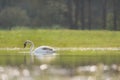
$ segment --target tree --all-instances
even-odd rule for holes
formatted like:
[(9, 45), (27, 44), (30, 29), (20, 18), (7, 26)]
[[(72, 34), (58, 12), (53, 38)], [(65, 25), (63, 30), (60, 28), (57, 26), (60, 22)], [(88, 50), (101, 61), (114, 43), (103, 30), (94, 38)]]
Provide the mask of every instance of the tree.
[(81, 20), (81, 29), (84, 30), (85, 28), (85, 17), (84, 8), (85, 8), (84, 4), (84, 0), (80, 0), (81, 5), (80, 3), (81, 7), (80, 8), (81, 16), (80, 14)]
[(67, 12), (67, 16), (69, 27), (70, 29), (74, 29), (74, 25), (73, 16), (73, 0), (67, 0), (66, 4), (67, 2), (67, 7), (68, 11)]
[(15, 27), (18, 26), (25, 26), (29, 24), (29, 18), (26, 12), (26, 11), (16, 7), (8, 7), (10, 8), (6, 8), (1, 11), (0, 16), (0, 26), (2, 26), (7, 29), (10, 29), (15, 26)]
[(88, 0), (88, 29), (91, 29), (92, 17), (92, 12), (91, 14), (92, 10), (91, 0)]
[(103, 19), (102, 17), (103, 20), (102, 25), (103, 23), (102, 27), (103, 25), (103, 29), (106, 29), (107, 25), (106, 26), (107, 23), (106, 22), (107, 18), (106, 20), (107, 16), (107, 0), (103, 0)]
[(113, 27), (114, 25), (113, 30), (117, 30), (117, 15), (118, 17), (117, 12), (117, 0), (113, 0)]
[(80, 0), (74, 0), (75, 8), (74, 12), (75, 10), (74, 17), (74, 27), (75, 29), (79, 29), (80, 24), (79, 26), (80, 20)]

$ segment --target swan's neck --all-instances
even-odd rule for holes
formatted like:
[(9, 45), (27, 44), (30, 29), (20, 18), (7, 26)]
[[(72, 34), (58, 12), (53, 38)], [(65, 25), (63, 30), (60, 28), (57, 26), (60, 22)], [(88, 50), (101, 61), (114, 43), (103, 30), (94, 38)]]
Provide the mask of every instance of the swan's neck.
[(29, 43), (31, 44), (30, 48), (31, 60), (31, 64), (35, 63), (34, 62), (34, 55), (33, 55), (34, 43), (30, 41)]
[(32, 54), (34, 47), (34, 43), (32, 42), (31, 41), (30, 53)]

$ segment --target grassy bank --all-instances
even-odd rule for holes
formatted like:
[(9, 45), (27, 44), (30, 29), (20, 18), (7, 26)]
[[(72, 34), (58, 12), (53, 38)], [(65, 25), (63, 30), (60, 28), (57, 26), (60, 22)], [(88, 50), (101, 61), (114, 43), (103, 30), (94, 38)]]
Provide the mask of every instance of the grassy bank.
[(1, 48), (6, 47), (21, 47), (22, 49), (23, 45), (23, 42), (28, 39), (33, 41), (35, 45), (35, 47), (37, 47), (41, 45), (49, 45), (55, 47), (120, 47), (120, 32), (118, 31), (86, 31), (88, 30), (83, 31), (77, 30), (78, 31), (74, 30), (15, 30), (7, 31), (1, 30), (0, 33), (0, 46)]

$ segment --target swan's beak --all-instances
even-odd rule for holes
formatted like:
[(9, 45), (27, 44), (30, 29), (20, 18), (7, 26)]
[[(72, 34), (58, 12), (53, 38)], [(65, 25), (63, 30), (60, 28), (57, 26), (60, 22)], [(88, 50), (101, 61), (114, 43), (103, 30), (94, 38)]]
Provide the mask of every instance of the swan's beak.
[(24, 43), (24, 49), (26, 47), (26, 43)]

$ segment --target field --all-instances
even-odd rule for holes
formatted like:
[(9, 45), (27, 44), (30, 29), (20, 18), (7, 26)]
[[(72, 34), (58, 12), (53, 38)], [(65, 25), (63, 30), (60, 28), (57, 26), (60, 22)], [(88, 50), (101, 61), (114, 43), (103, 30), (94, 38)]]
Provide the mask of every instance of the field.
[[(98, 31), (94, 30), (90, 31), (86, 30), (83, 31), (79, 30), (44, 30), (36, 29), (32, 30), (26, 29), (21, 29), (19, 30), (11, 30), (9, 31), (5, 30), (1, 30), (0, 33), (0, 49), (1, 47), (0, 53), (1, 57), (0, 58), (0, 64), (5, 65), (9, 64), (12, 65), (16, 65), (25, 64), (25, 57), (26, 59), (26, 56), (28, 61), (30, 57), (29, 55), (25, 56), (25, 54), (20, 54), (19, 52), (25, 51), (29, 51), (29, 45), (26, 50), (25, 48), (24, 50), (23, 45), (24, 41), (29, 40), (33, 41), (36, 47), (43, 45), (46, 45), (51, 46), (57, 48), (117, 48), (119, 49), (120, 47), (120, 32), (118, 31), (102, 31), (104, 30)], [(101, 62), (107, 64), (120, 63), (120, 50), (85, 50), (86, 51), (78, 50), (60, 50), (56, 52), (59, 54), (56, 59), (49, 64), (52, 64), (57, 65), (65, 67), (70, 67), (88, 64), (96, 64)], [(6, 50), (6, 48), (11, 48), (9, 49), (16, 48), (21, 48), (18, 50)], [(35, 64), (40, 64), (40, 62), (36, 60)], [(5, 50), (2, 50), (3, 49)]]
[(18, 47), (23, 48), (23, 42), (26, 40), (30, 40), (34, 42), (36, 48), (37, 47), (41, 45), (49, 45), (55, 47), (120, 47), (120, 32), (118, 31), (90, 31), (84, 30), (86, 31), (72, 30), (15, 30), (7, 31), (1, 30), (0, 33), (0, 41), (1, 45), (0, 46), (1, 48), (6, 47)]

